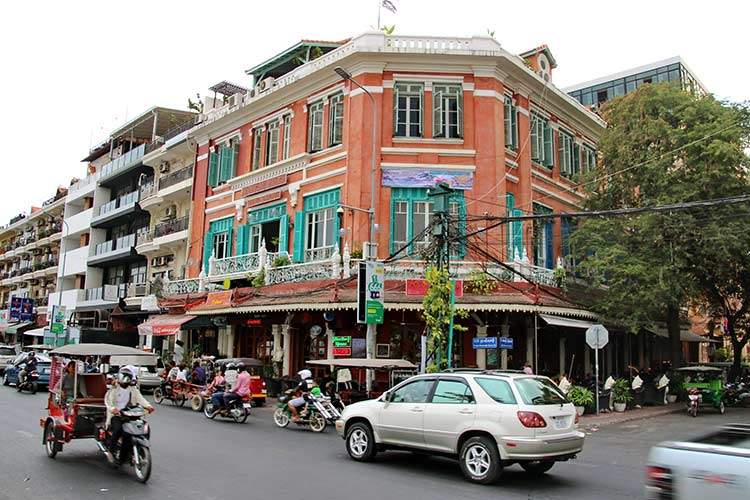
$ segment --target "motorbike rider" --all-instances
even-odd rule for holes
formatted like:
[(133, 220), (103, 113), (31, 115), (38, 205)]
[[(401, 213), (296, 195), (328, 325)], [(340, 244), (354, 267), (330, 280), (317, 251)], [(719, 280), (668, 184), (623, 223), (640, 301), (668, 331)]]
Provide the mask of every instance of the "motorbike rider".
[(299, 408), (305, 405), (309, 395), (317, 385), (313, 379), (311, 371), (307, 369), (303, 369), (297, 373), (301, 380), (294, 390), (295, 393), (300, 393), (299, 396), (289, 401), (288, 407), (292, 415), (293, 422), (297, 422), (301, 419), (298, 413)]
[(247, 370), (247, 368), (244, 363), (240, 362), (236, 366), (237, 371), (239, 372), (233, 386), (230, 391), (224, 393), (224, 404), (228, 409), (233, 401), (241, 400), (251, 392), (250, 387), (251, 377)]
[(133, 406), (139, 406), (149, 413), (153, 412), (154, 408), (142, 395), (135, 383), (135, 374), (130, 366), (125, 366), (120, 369), (115, 380), (105, 395), (105, 405), (107, 409), (107, 415), (106, 426), (110, 430), (110, 434), (107, 444), (107, 459), (112, 463), (114, 462), (122, 433), (122, 426), (123, 422), (120, 413), (127, 408)]
[(211, 382), (207, 385), (205, 389), (201, 394), (205, 396), (211, 395), (213, 400), (213, 394), (222, 393), (221, 400), (223, 400), (223, 394), (226, 383), (225, 374), (225, 367), (220, 367), (216, 372)]
[(223, 383), (216, 385), (212, 388), (216, 390), (211, 397), (211, 401), (214, 409), (217, 411), (222, 408), (224, 404), (225, 386), (227, 382), (226, 377), (226, 372), (230, 370), (235, 370), (236, 368), (232, 362), (223, 367), (219, 369), (223, 379)]
[(19, 384), (24, 383), (26, 379), (26, 375), (31, 373), (37, 370), (37, 360), (34, 351), (30, 351), (27, 356), (25, 362), (24, 369), (20, 370), (18, 380)]

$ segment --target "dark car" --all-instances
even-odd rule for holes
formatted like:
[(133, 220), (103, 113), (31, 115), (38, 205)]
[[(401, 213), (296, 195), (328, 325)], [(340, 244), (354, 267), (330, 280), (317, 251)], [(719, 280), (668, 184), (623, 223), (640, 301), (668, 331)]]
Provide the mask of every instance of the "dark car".
[[(25, 367), (28, 354), (25, 352), (18, 355), (13, 362), (6, 367), (3, 377), (3, 385), (13, 385), (17, 384), (19, 372)], [(40, 387), (47, 387), (49, 383), (51, 364), (51, 359), (44, 355), (37, 354), (37, 369), (39, 376), (38, 383)]]

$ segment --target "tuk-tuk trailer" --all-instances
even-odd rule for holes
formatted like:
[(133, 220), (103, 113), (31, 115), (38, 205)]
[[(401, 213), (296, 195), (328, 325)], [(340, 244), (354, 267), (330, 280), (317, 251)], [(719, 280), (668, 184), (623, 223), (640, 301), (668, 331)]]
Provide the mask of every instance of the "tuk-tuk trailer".
[(683, 389), (687, 394), (687, 410), (690, 415), (696, 416), (699, 407), (712, 407), (718, 410), (723, 415), (725, 411), (724, 390), (724, 371), (720, 368), (702, 365), (680, 367), (675, 371), (683, 376)]

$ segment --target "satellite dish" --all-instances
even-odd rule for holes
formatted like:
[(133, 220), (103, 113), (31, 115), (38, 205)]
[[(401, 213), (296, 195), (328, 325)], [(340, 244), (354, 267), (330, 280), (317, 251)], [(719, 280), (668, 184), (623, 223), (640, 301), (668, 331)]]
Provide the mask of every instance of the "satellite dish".
[(335, 313), (330, 311), (326, 311), (323, 316), (325, 321), (327, 322), (331, 322), (335, 320)]

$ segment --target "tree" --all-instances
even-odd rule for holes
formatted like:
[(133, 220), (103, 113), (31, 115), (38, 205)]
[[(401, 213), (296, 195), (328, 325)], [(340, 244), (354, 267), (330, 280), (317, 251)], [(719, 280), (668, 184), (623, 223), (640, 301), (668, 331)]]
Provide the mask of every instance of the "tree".
[[(427, 351), (433, 354), (433, 361), (428, 368), (429, 373), (439, 371), (442, 367), (445, 353), (447, 355), (448, 331), (452, 320), (456, 317), (466, 317), (466, 311), (458, 310), (451, 303), (451, 281), (447, 270), (440, 270), (434, 266), (428, 266), (425, 277), (428, 284), (428, 290), (423, 300), (423, 309), (422, 313), (427, 331)], [(454, 332), (461, 333), (468, 329), (464, 326), (454, 323)]]
[[(750, 128), (746, 108), (718, 102), (711, 96), (699, 97), (683, 91), (673, 83), (643, 86), (634, 92), (610, 102), (601, 111), (608, 125), (599, 144), (599, 168), (585, 174), (583, 180), (587, 193), (585, 207), (591, 209), (642, 207), (719, 198), (748, 192), (747, 158), (744, 152)], [(681, 365), (680, 314), (690, 299), (699, 298), (718, 302), (716, 293), (706, 293), (717, 280), (730, 280), (733, 297), (739, 296), (739, 283), (717, 269), (717, 258), (726, 259), (721, 265), (731, 270), (743, 265), (739, 262), (729, 263), (731, 253), (737, 256), (744, 237), (750, 234), (750, 218), (731, 226), (733, 246), (716, 251), (724, 242), (716, 237), (722, 214), (741, 209), (723, 206), (710, 210), (680, 211), (584, 220), (573, 235), (573, 245), (582, 260), (581, 272), (590, 278), (594, 286), (606, 288), (606, 293), (596, 294), (592, 307), (603, 315), (625, 325), (633, 332), (652, 327), (655, 322), (666, 321), (670, 342), (671, 359), (674, 367)], [(708, 225), (710, 237), (703, 236)], [(747, 297), (750, 287), (742, 290)]]

